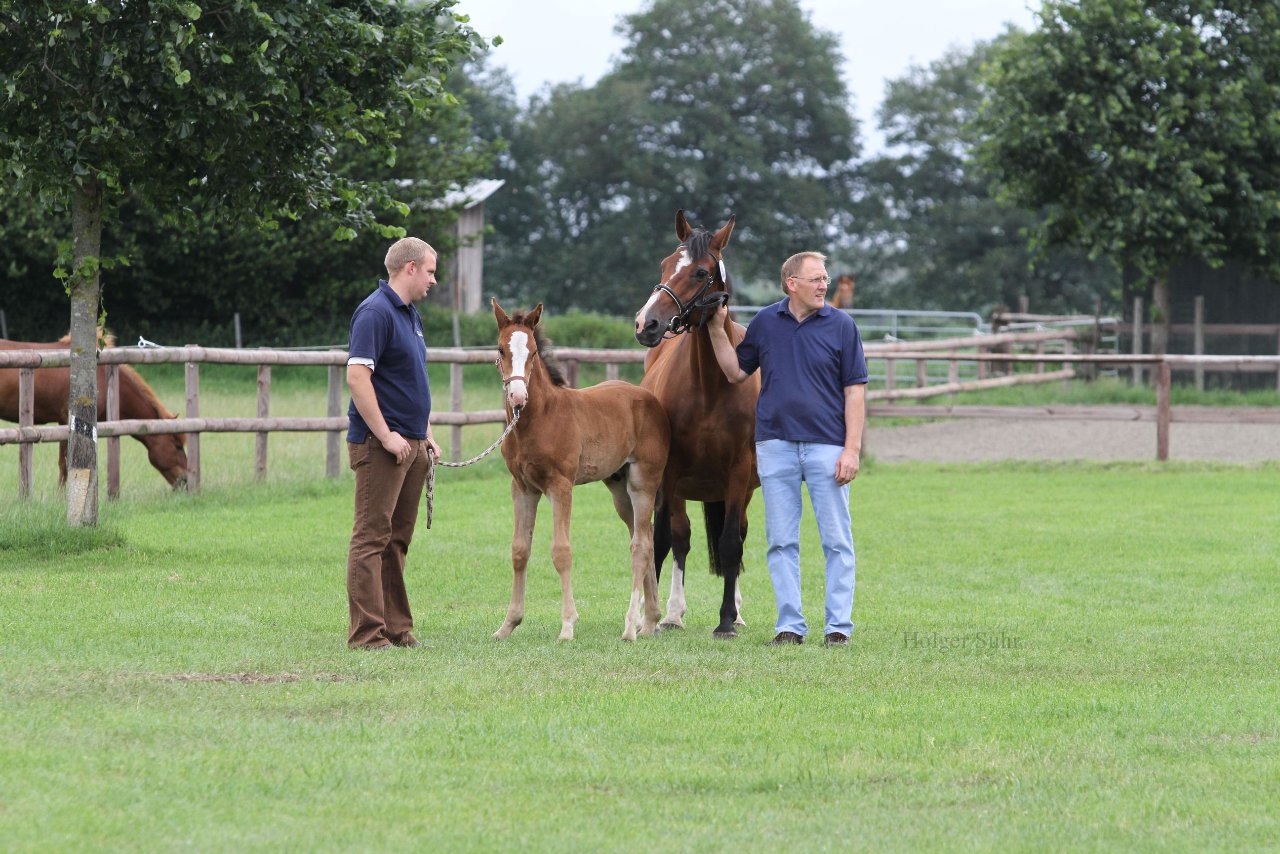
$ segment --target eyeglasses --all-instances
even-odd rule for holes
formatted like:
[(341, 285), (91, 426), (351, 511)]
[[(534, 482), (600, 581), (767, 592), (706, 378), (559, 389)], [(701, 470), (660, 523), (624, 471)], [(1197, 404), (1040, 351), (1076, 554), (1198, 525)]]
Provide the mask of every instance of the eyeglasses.
[(789, 276), (790, 279), (808, 283), (814, 285), (819, 283), (824, 284), (829, 284), (831, 280), (829, 275), (824, 275), (809, 277)]

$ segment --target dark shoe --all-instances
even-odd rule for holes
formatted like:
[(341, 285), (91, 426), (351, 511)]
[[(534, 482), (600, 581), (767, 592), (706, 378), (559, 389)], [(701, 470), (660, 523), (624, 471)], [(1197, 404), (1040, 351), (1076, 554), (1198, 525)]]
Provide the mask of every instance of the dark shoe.
[(352, 644), (348, 647), (353, 650), (375, 652), (381, 652), (386, 651), (392, 648), (391, 643), (386, 643), (379, 645), (368, 645)]
[(839, 632), (827, 633), (824, 639), (824, 646), (848, 646), (850, 639), (848, 636)]
[(780, 646), (783, 645), (800, 645), (805, 641), (802, 635), (789, 631), (783, 631), (776, 634), (776, 636), (770, 641), (770, 645)]
[(400, 638), (391, 641), (394, 646), (405, 648), (415, 648), (423, 645), (411, 633), (407, 633)]

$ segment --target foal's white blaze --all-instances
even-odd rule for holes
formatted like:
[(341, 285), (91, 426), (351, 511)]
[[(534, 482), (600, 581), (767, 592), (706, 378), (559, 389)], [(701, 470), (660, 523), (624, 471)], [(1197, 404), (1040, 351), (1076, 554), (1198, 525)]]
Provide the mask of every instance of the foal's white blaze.
[[(517, 330), (511, 336), (509, 340), (512, 356), (512, 376), (527, 376), (526, 372), (529, 357), (528, 334)], [(527, 402), (528, 390), (524, 380), (514, 380), (509, 384), (507, 392), (512, 405), (522, 406)]]
[[(687, 250), (682, 248), (680, 256), (670, 277), (660, 283), (660, 286), (667, 286), (671, 280), (675, 278), (682, 269), (692, 264), (692, 261)], [(645, 316), (656, 306), (656, 301), (662, 297), (665, 293), (655, 289), (647, 301), (637, 314), (637, 319)]]

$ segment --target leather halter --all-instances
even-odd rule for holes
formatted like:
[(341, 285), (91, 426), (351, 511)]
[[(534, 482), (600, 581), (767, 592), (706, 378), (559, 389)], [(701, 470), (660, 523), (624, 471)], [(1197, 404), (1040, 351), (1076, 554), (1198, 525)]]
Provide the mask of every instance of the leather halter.
[[(500, 374), (504, 391), (508, 389), (510, 384), (515, 381), (520, 381), (525, 383), (527, 389), (529, 385), (528, 378), (522, 375), (514, 374), (507, 376), (502, 376), (502, 360), (500, 355), (495, 357), (494, 363)], [(513, 406), (512, 408), (517, 420), (523, 407), (519, 407)], [(536, 350), (535, 352), (530, 355), (536, 355)]]
[[(686, 332), (695, 325), (689, 320), (693, 312), (708, 309), (717, 309), (728, 302), (728, 277), (724, 270), (724, 261), (714, 255), (710, 256), (718, 262), (711, 269), (704, 284), (687, 304), (681, 301), (674, 291), (664, 283), (657, 284), (650, 293), (662, 291), (675, 302), (678, 310), (668, 323), (667, 329), (673, 336)], [(725, 290), (712, 293), (706, 293), (718, 281), (724, 286)], [(706, 313), (696, 327), (703, 328), (711, 318)]]

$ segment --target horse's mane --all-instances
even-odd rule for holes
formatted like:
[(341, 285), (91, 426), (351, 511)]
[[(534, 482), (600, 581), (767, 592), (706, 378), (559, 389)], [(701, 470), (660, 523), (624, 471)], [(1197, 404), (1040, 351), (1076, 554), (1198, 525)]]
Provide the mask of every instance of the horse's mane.
[[(540, 326), (533, 326), (532, 331), (539, 356), (547, 370), (553, 385), (563, 387), (568, 386), (568, 381), (562, 366), (553, 354), (551, 341), (543, 333)], [(514, 324), (527, 326), (527, 312), (516, 311), (511, 319)]]
[[(704, 229), (696, 228), (690, 234), (685, 242), (681, 245), (685, 247), (692, 262), (711, 254), (710, 245), (713, 235)], [(732, 293), (732, 285), (727, 279), (727, 274), (724, 284), (727, 292)]]
[[(168, 419), (175, 418), (176, 414), (169, 411), (161, 402), (151, 388), (130, 365), (121, 365), (119, 373), (122, 379), (128, 382), (138, 394), (151, 404), (159, 416)], [(113, 347), (117, 344), (114, 334), (98, 326), (97, 335), (100, 349)], [(59, 339), (58, 343), (70, 345), (70, 332)]]
[(175, 414), (169, 411), (161, 402), (153, 390), (130, 365), (120, 365), (120, 377), (128, 381), (137, 393), (153, 406), (160, 417), (168, 419), (175, 418)]
[[(102, 327), (97, 327), (97, 334), (98, 348), (102, 349), (116, 346), (116, 339), (114, 334), (109, 332)], [(71, 338), (70, 332), (58, 339), (58, 344), (64, 344), (69, 346)]]
[(712, 235), (704, 229), (698, 228), (691, 232), (684, 245), (688, 252), (691, 261), (695, 261), (711, 253), (709, 248)]

